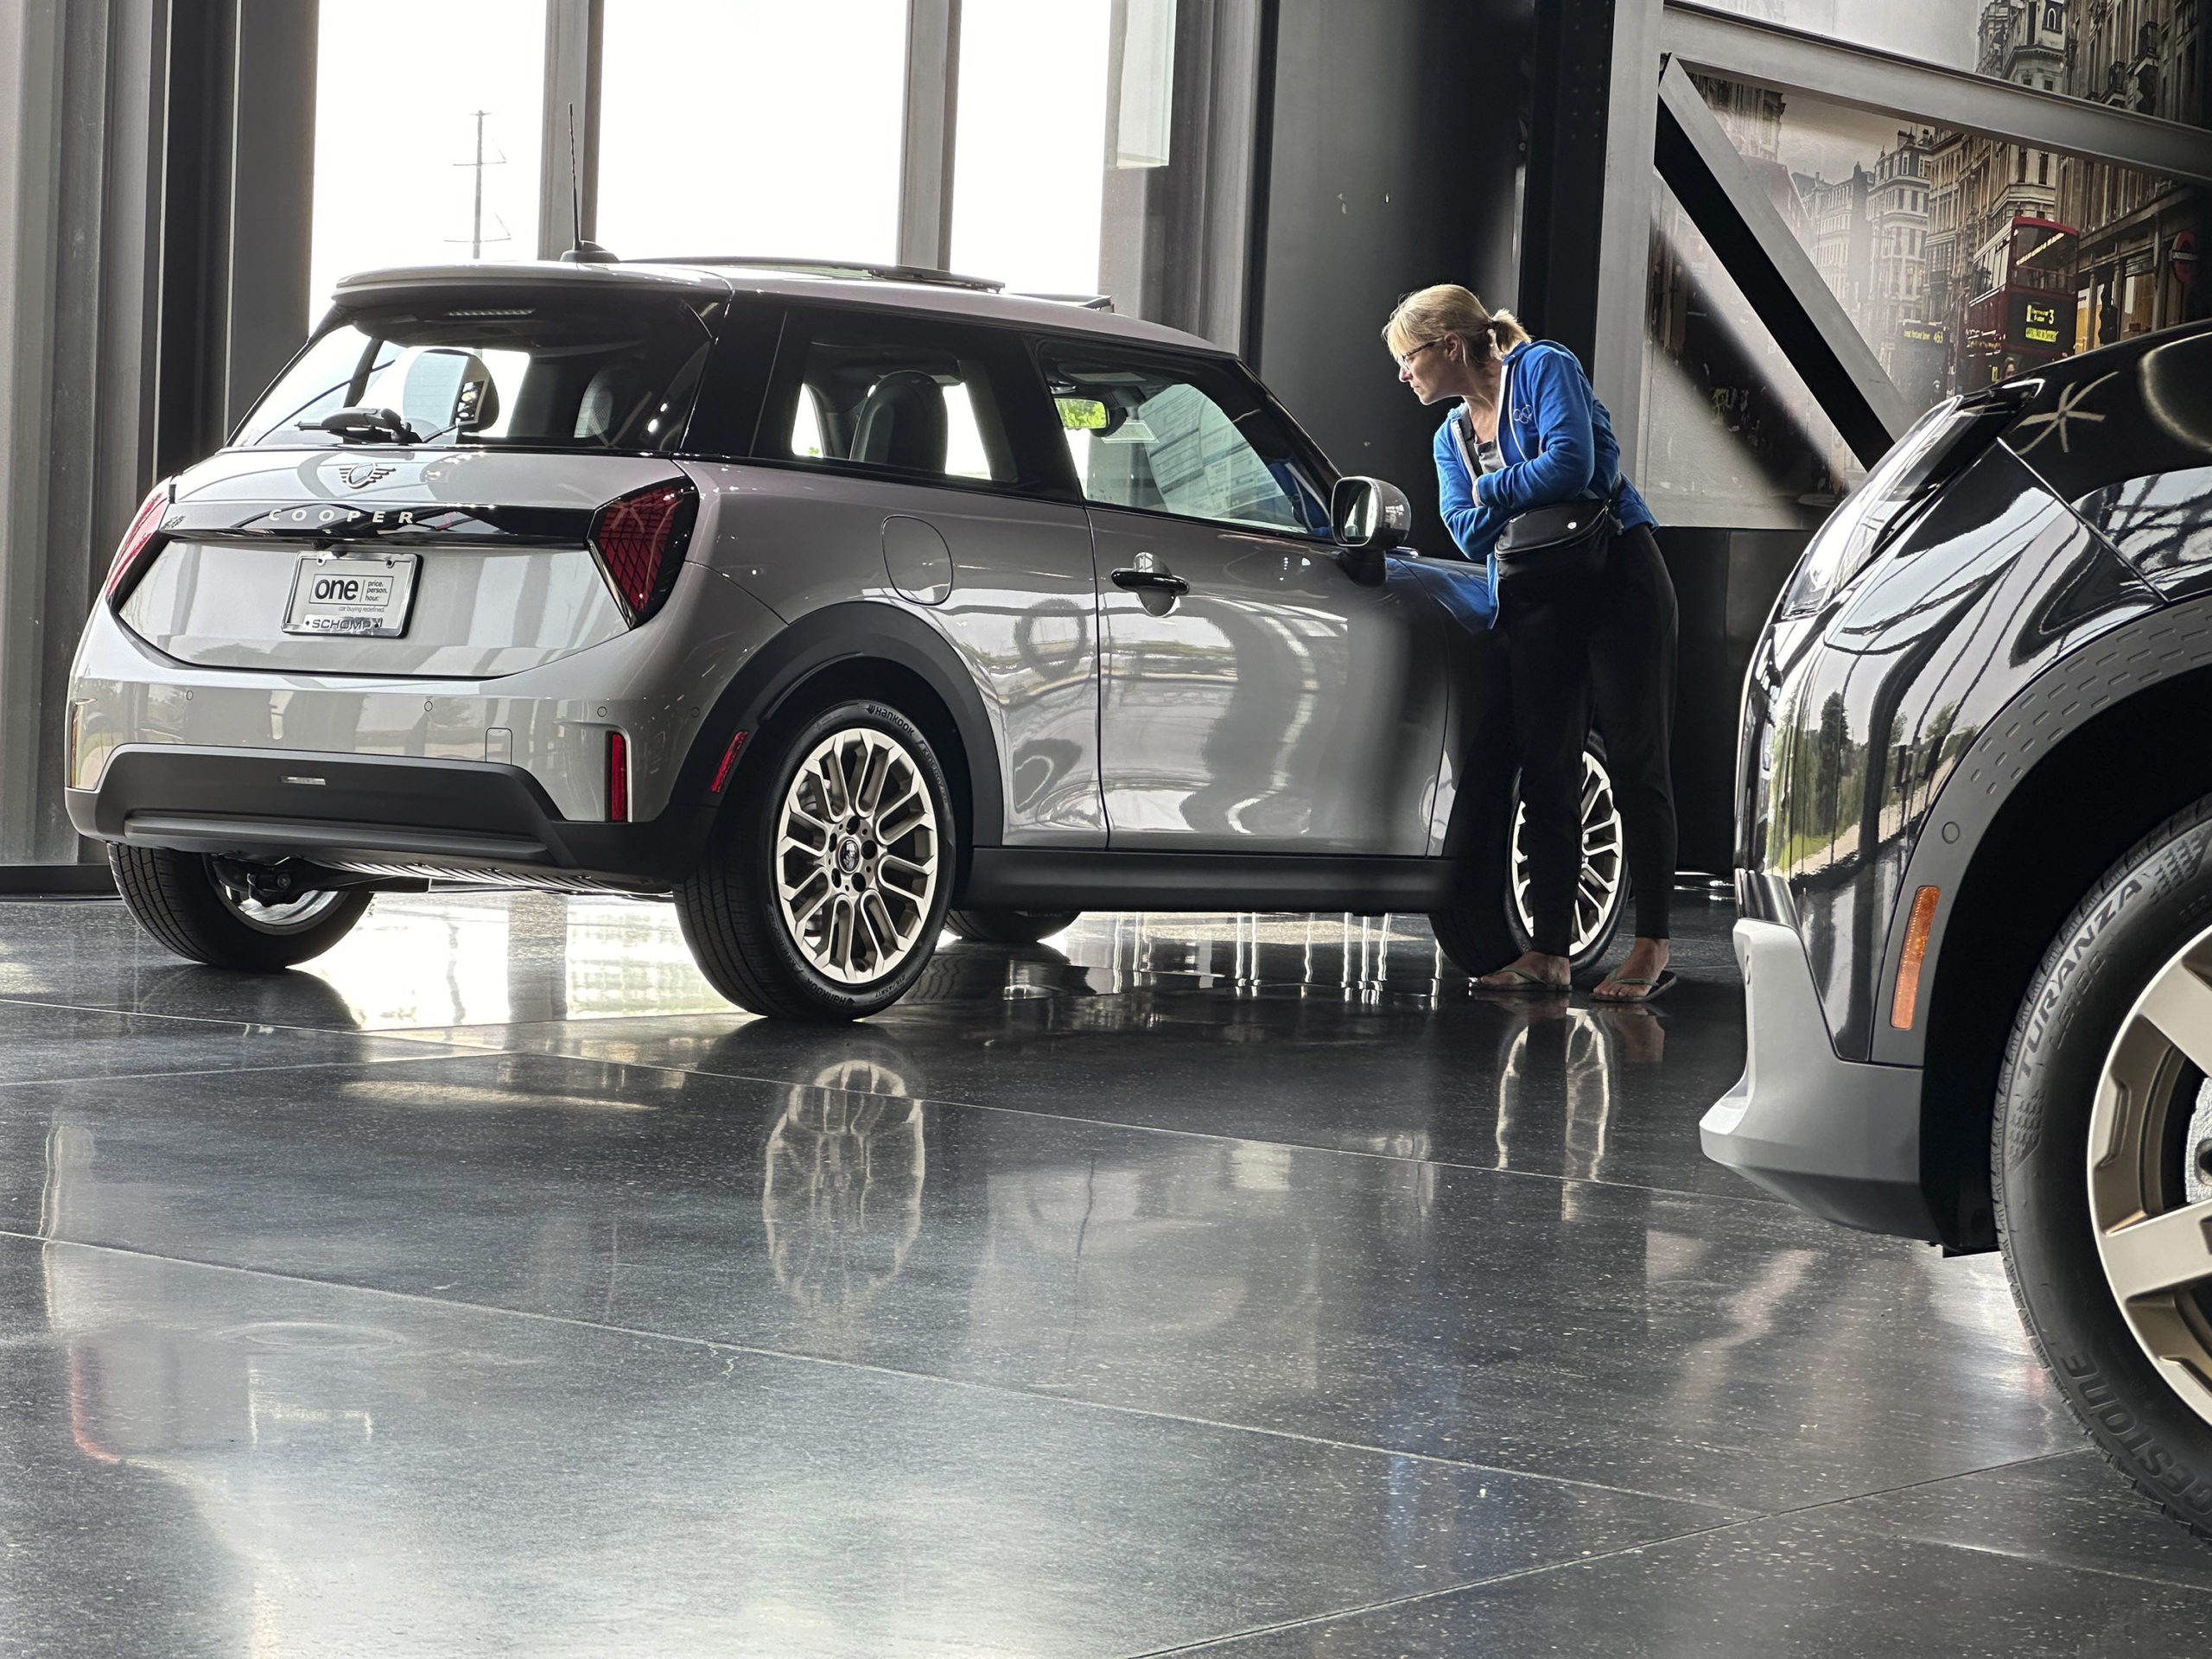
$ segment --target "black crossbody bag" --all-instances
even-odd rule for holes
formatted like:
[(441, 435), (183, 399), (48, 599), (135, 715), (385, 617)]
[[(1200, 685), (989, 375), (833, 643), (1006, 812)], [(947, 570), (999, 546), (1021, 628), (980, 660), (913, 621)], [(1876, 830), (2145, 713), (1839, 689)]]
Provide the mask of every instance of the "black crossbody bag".
[[(1609, 498), (1587, 497), (1530, 510), (1511, 517), (1494, 545), (1494, 597), (1496, 603), (1554, 599), (1583, 592), (1602, 576), (1618, 522), (1614, 509), (1623, 480), (1618, 479)], [(1464, 410), (1455, 418), (1460, 423), (1464, 450), (1471, 462), (1479, 451), (1471, 419)], [(1511, 419), (1510, 406), (1504, 412), (1506, 422)]]

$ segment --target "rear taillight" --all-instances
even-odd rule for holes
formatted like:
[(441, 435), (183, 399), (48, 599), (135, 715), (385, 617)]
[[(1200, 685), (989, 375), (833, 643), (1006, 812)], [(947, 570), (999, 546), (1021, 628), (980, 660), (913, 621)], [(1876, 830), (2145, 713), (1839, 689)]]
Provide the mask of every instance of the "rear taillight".
[(626, 736), (620, 731), (609, 731), (607, 748), (607, 819), (611, 822), (627, 822), (629, 816), (629, 785)]
[(665, 598), (678, 569), (696, 511), (696, 494), (688, 484), (662, 484), (622, 497), (601, 508), (594, 518), (588, 538), (621, 602), (632, 627), (649, 619)]
[(148, 495), (129, 526), (116, 553), (103, 592), (111, 602), (119, 604), (142, 572), (146, 556), (153, 546), (162, 512), (169, 503), (170, 481), (163, 480)]

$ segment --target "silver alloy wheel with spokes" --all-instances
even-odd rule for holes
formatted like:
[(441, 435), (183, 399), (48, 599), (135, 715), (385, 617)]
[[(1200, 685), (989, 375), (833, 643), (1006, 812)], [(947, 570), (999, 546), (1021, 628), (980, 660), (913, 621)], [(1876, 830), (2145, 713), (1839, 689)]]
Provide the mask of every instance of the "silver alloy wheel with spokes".
[(316, 924), (347, 895), (340, 889), (307, 890), (289, 899), (267, 904), (255, 898), (245, 887), (234, 887), (218, 877), (216, 888), (226, 908), (250, 926), (265, 932), (282, 934), (300, 931)]
[[(1612, 931), (1621, 899), (1624, 874), (1622, 827), (1610, 775), (1600, 758), (1585, 749), (1580, 802), (1582, 862), (1574, 897), (1573, 922), (1567, 956), (1577, 959)], [(1511, 897), (1515, 916), (1524, 935), (1534, 937), (1535, 925), (1529, 896), (1529, 874), (1524, 844), (1526, 824), (1525, 804), (1516, 800), (1511, 831)]]
[(790, 937), (811, 968), (841, 985), (867, 984), (896, 970), (920, 946), (939, 877), (941, 837), (935, 805), (916, 760), (895, 737), (876, 728), (856, 726), (836, 732), (815, 747), (798, 765), (779, 810), (774, 860), (779, 906)]
[(2134, 1002), (2108, 1052), (2091, 1109), (2088, 1158), (2089, 1212), (2104, 1274), (2127, 1326), (2163, 1377), (2197, 1415), (2212, 1424), (2212, 1115), (2204, 1103), (2212, 1067), (2212, 931), (2206, 931), (2168, 960)]

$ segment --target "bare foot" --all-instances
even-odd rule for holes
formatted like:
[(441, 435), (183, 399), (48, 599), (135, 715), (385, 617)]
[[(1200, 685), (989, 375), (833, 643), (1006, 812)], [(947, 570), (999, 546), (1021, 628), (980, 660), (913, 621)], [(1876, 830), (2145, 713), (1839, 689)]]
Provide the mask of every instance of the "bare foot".
[(1533, 992), (1540, 982), (1544, 989), (1564, 992), (1570, 988), (1570, 967), (1568, 958), (1529, 951), (1498, 971), (1479, 976), (1473, 982), (1480, 988), (1521, 992)]
[(1637, 937), (1626, 957), (1592, 993), (1592, 1002), (1631, 1003), (1643, 1001), (1656, 986), (1669, 958), (1669, 940)]

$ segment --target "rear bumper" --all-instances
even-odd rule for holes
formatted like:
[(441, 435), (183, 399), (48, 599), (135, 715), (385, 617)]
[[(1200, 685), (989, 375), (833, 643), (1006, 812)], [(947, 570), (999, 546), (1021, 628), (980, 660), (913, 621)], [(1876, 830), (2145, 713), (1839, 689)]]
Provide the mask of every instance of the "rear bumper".
[(1745, 978), (1748, 1058), (1744, 1077), (1703, 1117), (1700, 1133), (1706, 1154), (1758, 1185), (1821, 1217), (1860, 1229), (1936, 1242), (1940, 1236), (1923, 1197), (1920, 1177), (1920, 1068), (1845, 1062), (1835, 1056), (1802, 944), (1794, 931), (1777, 923), (1744, 918), (1735, 925), (1735, 949)]
[(579, 876), (597, 884), (654, 888), (668, 886), (695, 862), (705, 830), (704, 815), (673, 807), (649, 823), (584, 823), (563, 817), (536, 778), (520, 766), (452, 760), (264, 750), (126, 745), (115, 750), (95, 789), (66, 791), (67, 807), (76, 828), (87, 836), (137, 846), (304, 860), (338, 868), (537, 876), (552, 884)]

